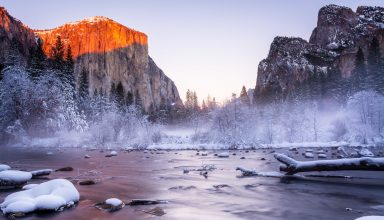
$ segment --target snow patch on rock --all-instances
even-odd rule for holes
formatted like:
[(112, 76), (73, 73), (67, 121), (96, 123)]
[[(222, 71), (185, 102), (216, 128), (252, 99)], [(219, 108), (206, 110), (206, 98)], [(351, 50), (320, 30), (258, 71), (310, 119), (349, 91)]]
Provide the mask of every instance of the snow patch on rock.
[(10, 166), (4, 164), (0, 164), (0, 171), (3, 171), (11, 169)]
[(32, 178), (32, 174), (29, 172), (20, 171), (14, 170), (6, 170), (0, 172), (0, 182), (7, 182), (15, 184), (19, 184), (24, 183), (26, 182)]
[(110, 198), (109, 200), (108, 198), (105, 202), (105, 204), (113, 206), (116, 206), (114, 207), (122, 205), (123, 203), (120, 199), (114, 198)]
[(38, 210), (48, 210), (55, 211), (61, 208), (70, 206), (79, 201), (80, 196), (78, 191), (70, 181), (63, 179), (57, 179), (49, 181), (40, 184), (27, 190), (14, 193), (8, 195), (0, 206), (1, 211), (5, 214), (16, 213), (20, 212), (23, 213), (27, 213), (32, 212)]

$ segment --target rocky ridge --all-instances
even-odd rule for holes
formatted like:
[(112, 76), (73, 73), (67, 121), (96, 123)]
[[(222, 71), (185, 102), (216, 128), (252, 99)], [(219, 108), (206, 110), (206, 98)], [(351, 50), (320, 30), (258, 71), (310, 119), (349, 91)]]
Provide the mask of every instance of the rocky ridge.
[(273, 40), (268, 57), (259, 63), (255, 96), (257, 100), (269, 101), (277, 97), (285, 97), (296, 90), (298, 84), (306, 83), (310, 78), (322, 74), (328, 77), (333, 74), (338, 73), (344, 78), (348, 78), (352, 75), (355, 68), (355, 60), (358, 49), (361, 48), (366, 58), (373, 38), (377, 38), (379, 42), (381, 51), (384, 51), (384, 8), (378, 7), (360, 6), (355, 13), (350, 8), (334, 5), (328, 5), (319, 10), (317, 26), (313, 31), (311, 36), (309, 42), (303, 39), (294, 37), (277, 37)]

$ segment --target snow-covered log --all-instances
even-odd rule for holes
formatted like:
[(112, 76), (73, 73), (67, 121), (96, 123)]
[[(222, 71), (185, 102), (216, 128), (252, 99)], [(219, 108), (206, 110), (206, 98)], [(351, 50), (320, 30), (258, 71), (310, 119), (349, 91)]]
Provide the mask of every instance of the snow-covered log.
[(280, 171), (286, 172), (286, 174), (290, 175), (301, 172), (322, 171), (329, 171), (352, 170), (361, 170), (380, 171), (384, 171), (384, 158), (370, 158), (366, 157), (360, 158), (340, 159), (330, 160), (303, 161), (297, 161), (283, 154), (275, 154), (274, 157), (279, 161), (285, 165), (280, 166)]

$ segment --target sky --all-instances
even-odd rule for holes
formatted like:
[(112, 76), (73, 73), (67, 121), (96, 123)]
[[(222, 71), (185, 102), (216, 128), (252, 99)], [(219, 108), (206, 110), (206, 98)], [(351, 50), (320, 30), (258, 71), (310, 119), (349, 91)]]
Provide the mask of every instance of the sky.
[(247, 88), (255, 88), (258, 63), (267, 56), (271, 42), (275, 36), (297, 36), (308, 40), (313, 29), (316, 25), (318, 10), (328, 4), (335, 4), (347, 6), (355, 10), (360, 5), (384, 6), (383, 0), (268, 0), (134, 0), (67, 0), (63, 1), (41, 0), (30, 1), (26, 0), (2, 0), (0, 4), (6, 8), (10, 14), (31, 28), (36, 29), (47, 29), (54, 28), (68, 22), (81, 20), (87, 17), (99, 15), (108, 17), (126, 26), (148, 34), (149, 53), (156, 63), (175, 83), (183, 100), (187, 89), (196, 91), (200, 101), (209, 95), (219, 101), (223, 101), (234, 93), (239, 94), (243, 85)]

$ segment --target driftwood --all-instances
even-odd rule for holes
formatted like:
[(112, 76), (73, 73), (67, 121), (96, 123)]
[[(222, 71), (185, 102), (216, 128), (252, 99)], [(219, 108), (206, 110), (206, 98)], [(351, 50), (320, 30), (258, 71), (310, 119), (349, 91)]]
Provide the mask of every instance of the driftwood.
[(286, 172), (287, 175), (290, 175), (301, 172), (322, 171), (330, 171), (353, 170), (380, 171), (384, 171), (384, 158), (371, 158), (367, 157), (359, 158), (341, 159), (329, 160), (304, 161), (298, 161), (291, 158), (283, 154), (275, 154), (274, 157), (283, 164), (280, 168), (280, 171)]

